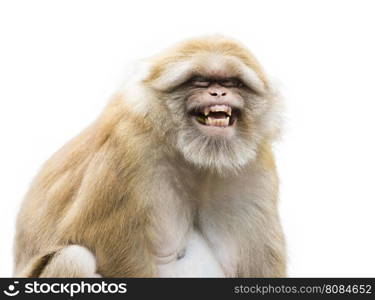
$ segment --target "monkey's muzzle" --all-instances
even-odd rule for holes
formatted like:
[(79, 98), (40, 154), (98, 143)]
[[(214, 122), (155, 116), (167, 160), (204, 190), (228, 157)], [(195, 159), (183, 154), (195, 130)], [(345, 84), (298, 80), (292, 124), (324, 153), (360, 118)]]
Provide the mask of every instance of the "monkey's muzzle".
[(221, 127), (224, 128), (229, 127), (234, 125), (237, 120), (239, 116), (240, 112), (239, 108), (230, 106), (226, 104), (222, 105), (214, 104), (215, 105), (202, 106), (193, 108), (189, 113), (199, 124), (207, 126)]

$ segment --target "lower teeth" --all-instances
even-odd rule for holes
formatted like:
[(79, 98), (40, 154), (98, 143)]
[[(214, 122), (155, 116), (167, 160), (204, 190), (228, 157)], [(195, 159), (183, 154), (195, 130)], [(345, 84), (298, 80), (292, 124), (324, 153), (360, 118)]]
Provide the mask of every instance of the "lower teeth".
[(223, 118), (218, 119), (209, 117), (198, 116), (197, 119), (200, 123), (211, 126), (222, 127), (228, 127), (230, 122), (230, 118), (228, 115), (225, 119)]

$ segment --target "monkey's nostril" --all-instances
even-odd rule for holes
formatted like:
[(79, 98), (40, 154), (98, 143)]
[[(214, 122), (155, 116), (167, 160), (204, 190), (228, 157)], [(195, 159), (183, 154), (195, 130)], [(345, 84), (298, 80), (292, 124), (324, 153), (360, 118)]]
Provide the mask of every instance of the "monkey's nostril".
[(213, 92), (215, 91), (212, 91), (208, 93), (212, 96), (216, 96), (214, 97), (219, 96), (226, 96), (226, 92), (219, 91)]

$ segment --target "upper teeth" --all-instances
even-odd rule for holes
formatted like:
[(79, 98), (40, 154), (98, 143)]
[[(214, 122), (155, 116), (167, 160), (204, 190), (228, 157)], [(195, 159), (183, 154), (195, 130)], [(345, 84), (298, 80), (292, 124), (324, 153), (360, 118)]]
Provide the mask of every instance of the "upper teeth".
[(204, 108), (204, 115), (207, 116), (208, 116), (210, 112), (224, 112), (228, 115), (231, 116), (232, 112), (232, 110), (230, 106), (226, 105), (212, 105), (214, 106), (209, 106)]

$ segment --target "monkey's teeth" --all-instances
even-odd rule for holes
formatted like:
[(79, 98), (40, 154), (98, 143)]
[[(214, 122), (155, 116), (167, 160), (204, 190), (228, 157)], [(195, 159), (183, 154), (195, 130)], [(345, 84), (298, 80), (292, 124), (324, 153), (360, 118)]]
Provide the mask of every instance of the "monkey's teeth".
[(230, 118), (228, 115), (225, 119), (218, 119), (212, 118), (210, 117), (206, 118), (206, 125), (212, 126), (223, 127), (227, 127), (229, 126), (229, 122)]
[(212, 105), (214, 106), (205, 107), (204, 109), (204, 113), (206, 117), (210, 112), (224, 112), (228, 115), (231, 116), (232, 112), (232, 108), (230, 106), (226, 105)]
[(229, 106), (227, 106), (226, 114), (229, 116), (233, 115), (232, 114), (232, 108)]
[(212, 108), (208, 107), (205, 107), (204, 110), (204, 115), (207, 116), (208, 116), (211, 110), (210, 109)]

